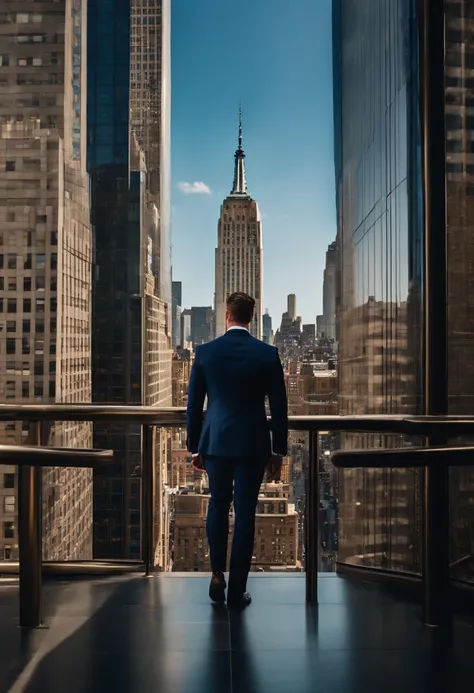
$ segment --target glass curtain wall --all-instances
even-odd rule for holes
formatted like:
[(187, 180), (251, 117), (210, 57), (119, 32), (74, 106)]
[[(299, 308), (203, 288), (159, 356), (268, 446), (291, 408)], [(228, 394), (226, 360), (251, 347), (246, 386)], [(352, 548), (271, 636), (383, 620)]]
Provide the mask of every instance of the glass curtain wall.
[[(334, 4), (335, 149), (340, 265), (338, 312), (338, 336), (340, 352), (340, 414), (414, 414), (422, 412), (421, 356), (422, 204), (419, 111), (417, 2), (413, 0), (345, 0)], [(353, 470), (341, 474), (339, 490), (339, 561), (375, 567), (415, 572), (420, 571), (420, 475), (415, 470)], [(409, 441), (400, 437), (346, 435), (340, 440), (343, 447), (352, 448), (408, 445)]]

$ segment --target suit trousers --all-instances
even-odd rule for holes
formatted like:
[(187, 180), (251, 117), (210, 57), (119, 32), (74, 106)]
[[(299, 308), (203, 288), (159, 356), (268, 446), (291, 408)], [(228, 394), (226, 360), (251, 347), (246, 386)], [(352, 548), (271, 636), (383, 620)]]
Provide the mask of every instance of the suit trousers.
[(210, 493), (207, 520), (207, 533), (210, 551), (211, 567), (214, 572), (220, 571), (225, 572), (226, 566), (229, 526), (229, 510), (233, 499), (235, 520), (230, 563), (228, 597), (239, 597), (245, 592), (248, 574), (250, 569), (254, 546), (255, 518), (259, 492), (265, 471), (266, 462), (260, 459), (205, 456), (205, 467), (209, 479)]

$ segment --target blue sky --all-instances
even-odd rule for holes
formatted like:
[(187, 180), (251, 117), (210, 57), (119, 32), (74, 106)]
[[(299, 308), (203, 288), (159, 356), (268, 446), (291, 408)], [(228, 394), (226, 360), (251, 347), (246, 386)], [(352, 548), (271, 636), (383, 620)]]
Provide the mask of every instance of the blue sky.
[[(172, 0), (172, 131), (173, 279), (183, 281), (183, 302), (185, 306), (213, 304), (214, 282), (214, 254), (220, 205), (231, 189), (233, 173), (233, 156), (237, 141), (238, 105), (242, 103), (244, 144), (249, 192), (259, 204), (263, 219), (264, 265), (264, 306), (269, 308), (275, 326), (279, 324), (288, 293), (297, 293), (297, 311), (305, 322), (314, 322), (316, 314), (321, 313), (322, 281), (327, 245), (334, 240), (336, 233), (332, 135), (331, 0), (241, 0), (234, 2), (218, 0)], [(197, 186), (202, 192), (189, 192)]]

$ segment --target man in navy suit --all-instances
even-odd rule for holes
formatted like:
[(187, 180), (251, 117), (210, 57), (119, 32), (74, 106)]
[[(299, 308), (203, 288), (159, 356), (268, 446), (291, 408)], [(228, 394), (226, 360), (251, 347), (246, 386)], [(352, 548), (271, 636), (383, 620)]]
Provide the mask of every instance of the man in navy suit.
[[(226, 320), (227, 330), (225, 335), (197, 348), (189, 384), (187, 415), (187, 446), (193, 457), (194, 466), (207, 472), (211, 496), (208, 510), (207, 527), (212, 573), (209, 595), (214, 602), (225, 602), (225, 578), (230, 506), (233, 500), (235, 517), (234, 534), (231, 554), (227, 603), (229, 607), (243, 608), (252, 602), (246, 586), (253, 553), (256, 509), (259, 491), (266, 470), (268, 480), (279, 480), (283, 455), (287, 454), (288, 425), (286, 392), (283, 371), (277, 349), (252, 337), (248, 330), (254, 314), (255, 300), (243, 293), (233, 293), (227, 300)], [(267, 419), (265, 401), (268, 395), (271, 415), (271, 434)], [(207, 410), (204, 416), (204, 403), (207, 395)]]

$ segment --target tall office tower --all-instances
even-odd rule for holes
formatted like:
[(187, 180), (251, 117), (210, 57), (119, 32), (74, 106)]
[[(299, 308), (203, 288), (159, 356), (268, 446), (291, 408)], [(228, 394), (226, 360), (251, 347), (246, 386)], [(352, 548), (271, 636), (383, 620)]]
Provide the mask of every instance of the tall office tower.
[[(170, 405), (172, 400), (171, 287), (169, 221), (169, 48), (170, 14), (169, 0), (150, 3), (121, 0), (105, 3), (100, 0), (90, 0), (88, 11), (88, 168), (91, 179), (91, 212), (95, 243), (95, 267), (93, 288), (92, 385), (93, 401), (120, 404)], [(140, 553), (141, 426), (116, 427), (94, 426), (94, 442), (97, 447), (113, 447), (116, 451), (114, 461), (94, 473), (94, 552), (97, 557), (138, 558)], [(168, 561), (163, 524), (167, 515), (162, 489), (166, 482), (166, 460), (170, 441), (166, 432), (161, 429), (156, 435), (155, 470), (158, 505), (155, 509), (155, 563), (165, 566)], [(153, 82), (153, 92), (144, 99)]]
[(181, 323), (182, 347), (185, 348), (191, 348), (192, 344), (192, 339), (191, 316), (192, 314), (190, 309), (184, 309), (181, 314)]
[(262, 340), (269, 344), (273, 344), (273, 338), (272, 319), (267, 309), (264, 314), (262, 318)]
[(258, 205), (248, 193), (245, 175), (245, 156), (242, 145), (242, 123), (241, 112), (239, 112), (239, 123), (238, 146), (235, 154), (234, 177), (233, 185), (230, 195), (223, 201), (218, 226), (218, 242), (215, 254), (215, 290), (216, 336), (224, 335), (226, 328), (225, 320), (226, 300), (232, 292), (241, 291), (249, 294), (256, 300), (255, 315), (250, 328), (252, 334), (260, 340), (262, 333), (262, 303), (263, 267), (262, 227)]
[[(415, 414), (421, 412), (423, 392), (420, 378), (422, 263), (422, 184), (420, 150), (418, 33), (416, 0), (401, 0), (395, 14), (390, 0), (373, 3), (368, 0), (334, 0), (334, 59), (335, 153), (340, 285), (340, 304), (338, 308), (339, 370), (339, 401), (341, 414)], [(412, 470), (394, 470), (388, 477), (378, 470), (355, 470), (343, 474), (340, 489), (340, 559), (347, 562), (410, 571), (419, 571), (420, 547), (418, 507), (419, 473)], [(384, 445), (382, 438), (351, 435), (343, 437), (343, 444), (349, 447)]]
[(214, 327), (214, 312), (211, 306), (207, 307), (191, 307), (191, 339), (193, 348), (201, 344), (205, 344), (213, 339)]
[(323, 317), (325, 338), (335, 340), (336, 336), (336, 288), (337, 266), (337, 243), (335, 242), (330, 244), (326, 253), (326, 261), (323, 280)]
[[(0, 401), (23, 403), (88, 402), (91, 396), (90, 371), (91, 247), (88, 183), (85, 167), (85, 91), (80, 89), (85, 79), (85, 29), (86, 3), (79, 7), (70, 0), (41, 4), (26, 0), (20, 7), (5, 9), (1, 16), (0, 48), (1, 62), (0, 94), (0, 242)], [(44, 557), (54, 559), (79, 559), (92, 557), (92, 481), (90, 472), (85, 470), (44, 470)], [(15, 468), (5, 467), (0, 479), (2, 502), (0, 506), (0, 558), (13, 558), (17, 553), (15, 486)], [(56, 445), (87, 447), (91, 444), (91, 425), (67, 423), (50, 431)], [(27, 430), (19, 423), (0, 424), (1, 442), (20, 444), (25, 441)]]
[(172, 337), (173, 347), (175, 348), (182, 345), (181, 323), (182, 301), (182, 282), (172, 281)]
[[(389, 0), (373, 3), (368, 0), (338, 0), (334, 5), (335, 160), (337, 193), (340, 299), (338, 313), (341, 414), (391, 413), (420, 414), (425, 405), (424, 352), (421, 337), (427, 318), (423, 313), (424, 277), (423, 139), (420, 121), (420, 87), (425, 81), (419, 47), (421, 4), (413, 0), (398, 1), (396, 14)], [(437, 174), (446, 179), (447, 245), (447, 287), (448, 413), (471, 415), (474, 409), (474, 240), (471, 228), (474, 211), (474, 120), (473, 115), (474, 23), (471, 0), (445, 0), (445, 45), (439, 45), (440, 55), (445, 55), (445, 97), (446, 167)], [(344, 472), (341, 488), (341, 559), (413, 571), (420, 571), (419, 477), (416, 471), (400, 470), (385, 478), (382, 472)], [(474, 552), (474, 483), (468, 470), (453, 470), (449, 478), (452, 507), (451, 556), (458, 572), (468, 563), (461, 560)], [(441, 115), (432, 108), (433, 123)], [(365, 507), (363, 520), (358, 508)]]
[(296, 320), (297, 315), (296, 312), (296, 295), (294, 294), (289, 294), (287, 297), (287, 311), (292, 321)]

